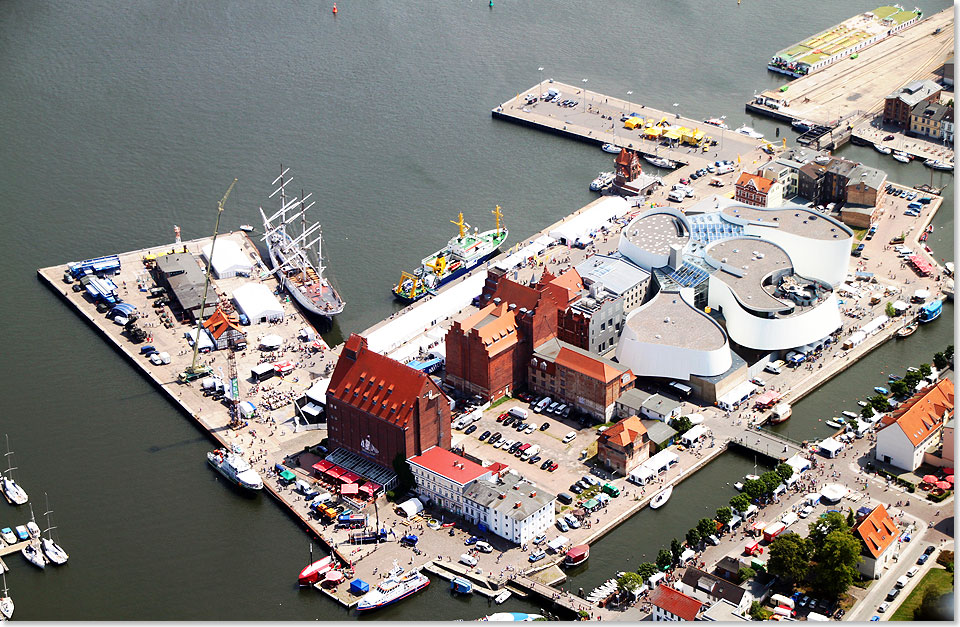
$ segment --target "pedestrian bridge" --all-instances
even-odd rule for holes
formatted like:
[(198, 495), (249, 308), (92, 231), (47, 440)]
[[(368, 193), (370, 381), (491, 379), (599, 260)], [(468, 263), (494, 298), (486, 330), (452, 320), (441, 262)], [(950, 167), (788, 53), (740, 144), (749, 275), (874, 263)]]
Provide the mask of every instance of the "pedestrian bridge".
[(741, 434), (730, 439), (728, 444), (734, 444), (748, 450), (782, 462), (803, 451), (803, 444), (781, 435), (753, 428), (755, 429), (745, 429)]

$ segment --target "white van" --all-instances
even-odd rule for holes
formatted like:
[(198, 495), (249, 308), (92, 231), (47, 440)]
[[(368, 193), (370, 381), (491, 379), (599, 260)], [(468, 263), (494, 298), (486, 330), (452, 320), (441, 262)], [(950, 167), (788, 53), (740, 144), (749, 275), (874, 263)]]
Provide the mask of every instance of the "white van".
[(772, 374), (777, 375), (781, 374), (781, 368), (772, 363), (768, 363), (764, 368), (764, 371)]
[(683, 190), (672, 190), (668, 195), (668, 199), (679, 202), (684, 200), (687, 196)]
[(723, 164), (718, 167), (717, 172), (718, 175), (733, 172), (735, 168), (729, 164)]
[(476, 567), (478, 562), (477, 559), (472, 556), (468, 554), (462, 554), (459, 558), (459, 562), (464, 564), (470, 567)]
[(569, 433), (565, 435), (562, 441), (565, 445), (566, 444), (572, 441), (577, 435), (578, 434), (574, 431), (570, 431)]
[(522, 420), (526, 420), (528, 418), (529, 414), (528, 410), (523, 408), (518, 407), (514, 407), (507, 411), (509, 415), (513, 416)]
[(534, 408), (534, 411), (538, 413), (542, 413), (546, 407), (552, 403), (552, 399), (550, 397), (546, 397), (540, 400)]
[(909, 580), (906, 576), (902, 576), (896, 580), (895, 587), (901, 589), (905, 587), (909, 581)]
[(791, 610), (795, 609), (795, 604), (794, 600), (789, 597), (779, 594), (775, 594), (771, 596), (771, 603), (776, 606), (779, 605), (785, 606), (791, 609)]

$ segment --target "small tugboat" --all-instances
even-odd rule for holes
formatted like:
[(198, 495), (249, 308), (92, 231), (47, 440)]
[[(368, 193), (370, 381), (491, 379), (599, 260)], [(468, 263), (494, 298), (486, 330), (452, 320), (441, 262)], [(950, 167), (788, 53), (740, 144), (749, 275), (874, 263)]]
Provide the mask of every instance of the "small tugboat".
[(621, 149), (615, 145), (611, 143), (607, 143), (602, 146), (602, 151), (613, 154), (619, 154)]
[(669, 487), (655, 495), (649, 504), (652, 509), (657, 509), (661, 507), (666, 504), (672, 494), (673, 486), (669, 486)]
[(613, 182), (614, 178), (613, 172), (600, 172), (598, 176), (592, 181), (589, 187), (591, 191), (600, 191), (608, 186)]

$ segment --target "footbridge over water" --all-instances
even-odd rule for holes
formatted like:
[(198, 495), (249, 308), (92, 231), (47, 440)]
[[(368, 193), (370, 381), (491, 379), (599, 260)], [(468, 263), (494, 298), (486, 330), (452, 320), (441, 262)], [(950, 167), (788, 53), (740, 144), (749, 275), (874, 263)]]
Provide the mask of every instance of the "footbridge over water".
[(796, 441), (781, 435), (755, 428), (744, 430), (741, 434), (730, 439), (728, 443), (782, 462), (805, 450), (804, 443)]

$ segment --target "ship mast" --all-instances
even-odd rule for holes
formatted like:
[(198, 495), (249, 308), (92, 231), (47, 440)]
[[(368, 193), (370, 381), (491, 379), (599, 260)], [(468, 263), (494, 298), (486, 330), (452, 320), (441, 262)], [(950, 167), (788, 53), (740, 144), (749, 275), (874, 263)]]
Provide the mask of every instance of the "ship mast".
[(461, 240), (464, 236), (466, 227), (468, 229), (470, 225), (464, 222), (463, 218), (463, 214), (461, 210), (458, 215), (458, 221), (451, 220), (450, 222), (458, 226), (459, 228), (459, 237)]
[(492, 212), (496, 219), (496, 235), (499, 236), (501, 231), (500, 226), (500, 222), (503, 215), (501, 210), (501, 206), (497, 205), (496, 204), (496, 208)]

